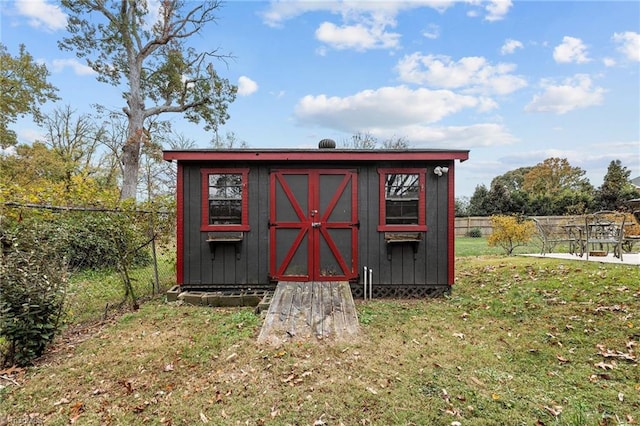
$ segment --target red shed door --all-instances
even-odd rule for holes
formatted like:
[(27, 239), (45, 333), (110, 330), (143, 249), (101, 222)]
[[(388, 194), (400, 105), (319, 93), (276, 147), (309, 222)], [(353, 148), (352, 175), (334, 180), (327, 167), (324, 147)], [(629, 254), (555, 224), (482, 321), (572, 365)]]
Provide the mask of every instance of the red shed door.
[(355, 279), (358, 273), (357, 252), (357, 237), (359, 225), (357, 214), (357, 174), (354, 170), (332, 169), (315, 170), (303, 169), (299, 170), (275, 170), (270, 173), (270, 271), (272, 279), (283, 281), (307, 281), (350, 280)]

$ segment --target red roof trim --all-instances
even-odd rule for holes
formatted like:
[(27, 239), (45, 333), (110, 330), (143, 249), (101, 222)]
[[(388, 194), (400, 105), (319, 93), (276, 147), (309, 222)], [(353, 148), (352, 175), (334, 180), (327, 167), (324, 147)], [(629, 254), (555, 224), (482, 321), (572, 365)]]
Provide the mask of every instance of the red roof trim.
[(400, 160), (408, 161), (441, 160), (457, 160), (464, 161), (468, 159), (469, 151), (465, 150), (186, 150), (182, 151), (163, 151), (163, 160), (194, 161), (327, 161), (361, 161)]

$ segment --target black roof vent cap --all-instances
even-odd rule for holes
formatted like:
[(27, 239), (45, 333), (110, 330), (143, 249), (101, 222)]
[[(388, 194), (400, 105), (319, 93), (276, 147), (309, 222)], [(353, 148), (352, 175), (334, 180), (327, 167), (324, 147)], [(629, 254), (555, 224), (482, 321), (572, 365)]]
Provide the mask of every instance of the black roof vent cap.
[(334, 140), (330, 139), (326, 138), (328, 139), (323, 139), (319, 141), (318, 148), (321, 149), (335, 149), (336, 147), (336, 143)]

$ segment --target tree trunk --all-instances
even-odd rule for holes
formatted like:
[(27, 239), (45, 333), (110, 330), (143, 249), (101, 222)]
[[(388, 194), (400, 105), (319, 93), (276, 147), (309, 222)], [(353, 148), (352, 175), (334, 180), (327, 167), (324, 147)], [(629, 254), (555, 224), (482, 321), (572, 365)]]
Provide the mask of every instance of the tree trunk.
[(140, 113), (139, 125), (134, 119), (132, 115), (129, 119), (128, 139), (123, 148), (122, 158), (123, 168), (123, 179), (122, 188), (120, 200), (132, 199), (136, 200), (141, 145), (144, 137), (143, 120)]
[(128, 78), (130, 90), (127, 99), (128, 108), (125, 109), (128, 119), (127, 136), (127, 140), (123, 148), (122, 162), (123, 164), (123, 184), (120, 199), (122, 200), (131, 199), (136, 200), (141, 146), (145, 139), (146, 135), (144, 130), (145, 106), (141, 90), (141, 78), (142, 58), (135, 50), (133, 44), (128, 44), (127, 49), (129, 68), (129, 73)]

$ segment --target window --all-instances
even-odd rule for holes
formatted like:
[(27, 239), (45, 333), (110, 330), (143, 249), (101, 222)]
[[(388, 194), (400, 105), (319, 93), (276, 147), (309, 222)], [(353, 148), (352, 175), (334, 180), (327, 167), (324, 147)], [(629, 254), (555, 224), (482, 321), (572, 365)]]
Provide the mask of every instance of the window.
[(426, 231), (425, 210), (425, 169), (415, 169), (379, 169), (380, 179), (380, 216), (379, 231)]
[(202, 216), (201, 231), (223, 231), (230, 230), (245, 231), (249, 230), (248, 221), (248, 193), (247, 189), (248, 169), (202, 169)]

